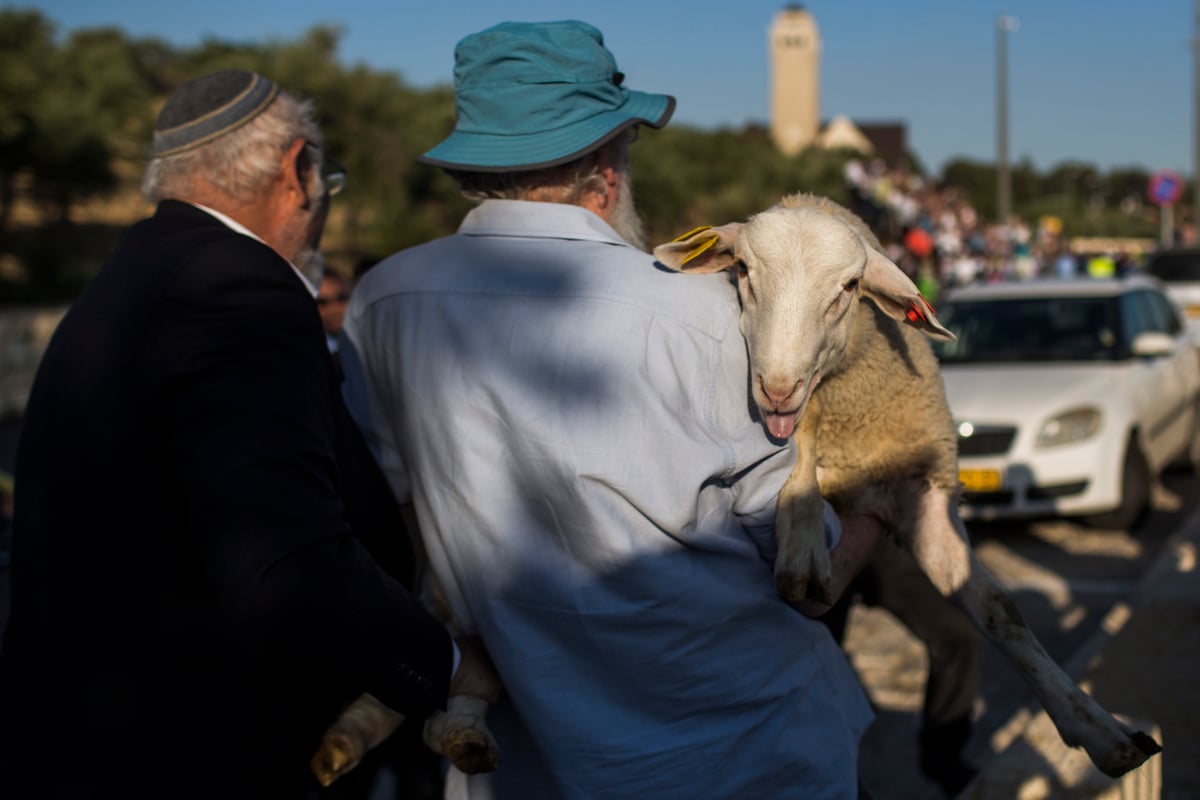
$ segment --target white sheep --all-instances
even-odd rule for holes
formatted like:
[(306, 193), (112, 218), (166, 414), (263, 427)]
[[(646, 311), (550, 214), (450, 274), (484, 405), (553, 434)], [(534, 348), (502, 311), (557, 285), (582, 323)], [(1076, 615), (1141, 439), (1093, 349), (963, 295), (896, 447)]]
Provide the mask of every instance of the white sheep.
[(885, 256), (876, 237), (856, 215), (824, 197), (792, 195), (745, 222), (700, 229), (654, 249), (655, 256), (671, 269), (693, 273), (734, 272), (741, 302), (741, 328), (749, 348), (753, 397), (769, 433), (777, 439), (796, 438), (799, 462), (780, 493), (776, 524), (778, 547), (775, 572), (779, 594), (798, 606), (811, 597), (827, 602), (831, 573), (822, 520), (822, 495), (842, 513), (874, 515), (915, 558), (927, 575), (1022, 672), (1068, 745), (1082, 746), (1101, 771), (1116, 778), (1162, 750), (1153, 737), (1120, 724), (1060, 669), (1031, 632), (1008, 595), (973, 555), (958, 511), (957, 440), (935, 356), (923, 334), (938, 339), (953, 339), (909, 278)]

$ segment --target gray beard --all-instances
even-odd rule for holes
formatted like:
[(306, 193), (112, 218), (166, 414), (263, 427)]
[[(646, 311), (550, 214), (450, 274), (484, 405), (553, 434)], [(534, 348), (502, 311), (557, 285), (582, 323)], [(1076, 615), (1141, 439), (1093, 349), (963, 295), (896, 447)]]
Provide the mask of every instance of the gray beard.
[(323, 256), (319, 250), (314, 247), (307, 247), (297, 255), (294, 265), (299, 272), (315, 287), (319, 287), (323, 277), (325, 268)]
[(619, 178), (619, 185), (615, 204), (609, 224), (619, 235), (631, 245), (644, 252), (648, 252), (647, 247), (644, 223), (638, 212), (634, 201), (630, 178), (626, 172), (621, 172)]

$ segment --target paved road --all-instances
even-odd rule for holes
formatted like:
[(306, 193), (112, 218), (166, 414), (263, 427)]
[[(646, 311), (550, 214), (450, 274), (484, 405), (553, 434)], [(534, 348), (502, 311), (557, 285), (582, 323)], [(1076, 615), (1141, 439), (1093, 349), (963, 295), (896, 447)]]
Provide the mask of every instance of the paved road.
[[(1144, 577), (1159, 560), (1169, 539), (1197, 510), (1200, 482), (1188, 474), (1171, 472), (1156, 496), (1156, 508), (1135, 533), (1096, 530), (1063, 521), (1020, 524), (969, 525), (972, 542), (983, 563), (1009, 590), (1022, 614), (1055, 660), (1065, 667), (1079, 669), (1080, 653), (1105, 636), (1101, 626), (1114, 607), (1132, 600)], [(863, 782), (875, 800), (937, 800), (942, 797), (936, 786), (923, 778), (918, 769), (916, 742), (927, 664), (923, 646), (886, 611), (855, 606), (851, 615), (845, 646), (876, 707), (878, 719), (865, 738), (862, 752)], [(991, 645), (985, 642), (983, 654), (983, 686), (976, 730), (968, 745), (968, 755), (982, 767), (993, 761), (1040, 706), (1015, 668)], [(1195, 730), (1197, 725), (1186, 721), (1200, 717), (1200, 687), (1194, 677), (1189, 682), (1196, 690), (1165, 704), (1134, 697), (1128, 707), (1113, 707), (1108, 699), (1097, 697), (1117, 713), (1142, 713), (1168, 730)], [(1163, 799), (1200, 797), (1200, 762), (1185, 755), (1180, 740), (1166, 743), (1172, 761), (1164, 771)], [(1188, 623), (1143, 618), (1138, 616), (1139, 641), (1196, 643), (1200, 620), (1192, 615), (1190, 628), (1171, 631)], [(1165, 651), (1138, 654), (1148, 659), (1172, 657)], [(1168, 726), (1164, 715), (1177, 712), (1181, 722)], [(1145, 683), (1146, 677), (1123, 676), (1130, 684)], [(1194, 751), (1196, 740), (1186, 743)], [(1135, 647), (1118, 642), (1115, 647)]]

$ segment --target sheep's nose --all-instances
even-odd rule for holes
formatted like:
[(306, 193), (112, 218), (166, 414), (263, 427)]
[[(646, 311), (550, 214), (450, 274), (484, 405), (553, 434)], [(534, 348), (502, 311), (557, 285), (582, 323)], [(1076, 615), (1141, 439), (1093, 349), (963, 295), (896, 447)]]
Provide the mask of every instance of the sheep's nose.
[(773, 406), (777, 408), (784, 405), (787, 400), (793, 395), (799, 385), (799, 381), (777, 380), (770, 380), (760, 375), (759, 382), (763, 393)]

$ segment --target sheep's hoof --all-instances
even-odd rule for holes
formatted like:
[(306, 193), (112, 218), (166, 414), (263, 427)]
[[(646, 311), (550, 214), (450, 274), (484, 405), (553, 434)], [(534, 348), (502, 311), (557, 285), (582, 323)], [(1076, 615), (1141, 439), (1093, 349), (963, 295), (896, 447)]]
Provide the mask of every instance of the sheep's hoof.
[(827, 606), (833, 606), (834, 599), (827, 583), (792, 573), (794, 574), (777, 574), (776, 579), (777, 593), (789, 603), (795, 605), (807, 600)]
[(498, 752), (493, 741), (486, 733), (470, 728), (464, 728), (447, 733), (441, 743), (444, 754), (464, 774), (476, 774), (496, 771), (499, 764)]
[(1151, 736), (1141, 731), (1134, 731), (1128, 734), (1128, 740), (1119, 747), (1100, 758), (1094, 760), (1100, 770), (1110, 777), (1117, 778), (1138, 767), (1151, 757), (1161, 752), (1163, 747)]
[(342, 775), (350, 771), (357, 763), (354, 757), (350, 743), (344, 738), (336, 735), (326, 735), (310, 761), (310, 769), (322, 787), (328, 787)]

